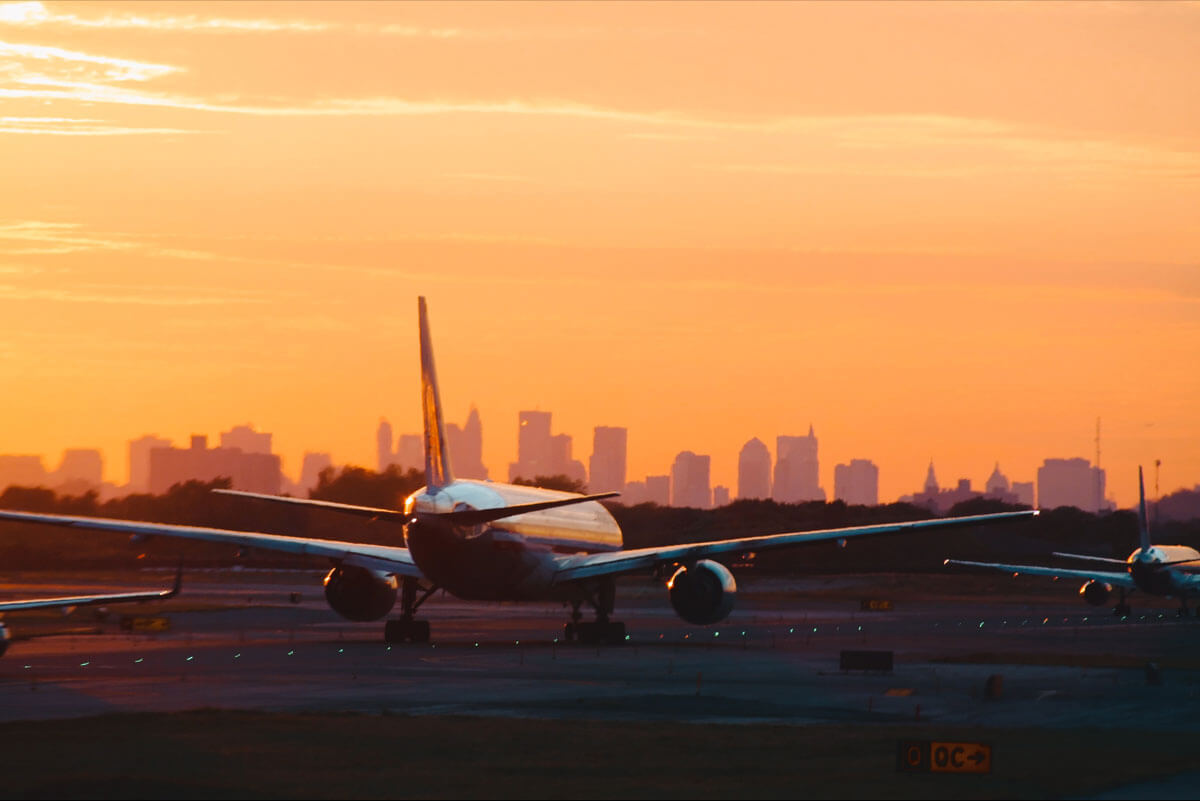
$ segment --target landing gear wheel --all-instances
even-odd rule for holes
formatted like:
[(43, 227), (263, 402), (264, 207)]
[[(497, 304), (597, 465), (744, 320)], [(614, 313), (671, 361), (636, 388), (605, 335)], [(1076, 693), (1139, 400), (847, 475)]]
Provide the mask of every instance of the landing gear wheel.
[(577, 624), (573, 622), (564, 625), (563, 632), (563, 640), (566, 642), (571, 642), (575, 640), (577, 635)]

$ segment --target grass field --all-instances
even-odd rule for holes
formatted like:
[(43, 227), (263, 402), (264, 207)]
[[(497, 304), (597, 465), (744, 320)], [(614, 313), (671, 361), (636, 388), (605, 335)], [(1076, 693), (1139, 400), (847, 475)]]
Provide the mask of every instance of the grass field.
[[(0, 748), (7, 766), (0, 796), (8, 798), (657, 798), (1029, 798), (1082, 797), (1125, 783), (1200, 769), (1200, 751), (1178, 734), (1121, 730), (976, 729), (935, 726), (774, 726), (536, 720), (198, 711), (178, 714), (141, 714), (0, 725)], [(993, 746), (993, 772), (988, 775), (909, 774), (896, 772), (896, 743), (905, 738), (988, 742)]]

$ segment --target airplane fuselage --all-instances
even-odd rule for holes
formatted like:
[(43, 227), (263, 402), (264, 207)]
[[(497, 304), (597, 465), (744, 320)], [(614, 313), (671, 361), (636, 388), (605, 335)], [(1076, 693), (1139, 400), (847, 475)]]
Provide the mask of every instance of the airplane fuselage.
[(554, 585), (554, 554), (612, 551), (622, 548), (621, 530), (612, 515), (598, 502), (586, 502), (503, 518), (484, 525), (467, 527), (438, 522), (431, 517), (438, 513), (495, 508), (574, 497), (572, 493), (484, 481), (458, 480), (432, 491), (424, 486), (406, 499), (404, 511), (410, 519), (405, 526), (406, 544), (416, 565), (430, 581), (463, 600), (537, 600), (570, 595)]
[(1139, 590), (1148, 594), (1181, 597), (1192, 597), (1200, 595), (1200, 575), (1171, 568), (1171, 564), (1192, 561), (1200, 563), (1200, 552), (1187, 546), (1171, 545), (1154, 545), (1147, 549), (1137, 548), (1127, 559), (1129, 573)]

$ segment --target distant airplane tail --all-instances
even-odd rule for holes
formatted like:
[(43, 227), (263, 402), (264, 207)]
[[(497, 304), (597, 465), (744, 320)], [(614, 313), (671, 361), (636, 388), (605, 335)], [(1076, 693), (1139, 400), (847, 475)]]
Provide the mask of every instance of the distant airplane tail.
[(433, 356), (425, 297), (419, 298), (419, 315), (422, 401), (424, 424), (424, 441), (426, 486), (428, 492), (433, 493), (452, 482), (453, 478), (450, 465), (448, 444), (443, 423), (443, 416)]
[(1151, 544), (1149, 536), (1147, 511), (1145, 498), (1143, 474), (1142, 468), (1139, 464), (1139, 512), (1138, 516), (1139, 536), (1139, 546), (1144, 553), (1151, 548)]

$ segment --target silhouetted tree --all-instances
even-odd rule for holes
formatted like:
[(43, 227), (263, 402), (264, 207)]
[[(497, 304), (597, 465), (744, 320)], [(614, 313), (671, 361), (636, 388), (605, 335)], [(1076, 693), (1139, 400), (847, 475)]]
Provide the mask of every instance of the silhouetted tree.
[(317, 487), (309, 493), (310, 498), (349, 504), (389, 509), (400, 509), (406, 497), (425, 484), (424, 473), (413, 468), (403, 473), (397, 465), (391, 465), (381, 473), (362, 467), (346, 466), (338, 470), (327, 468), (320, 473)]

